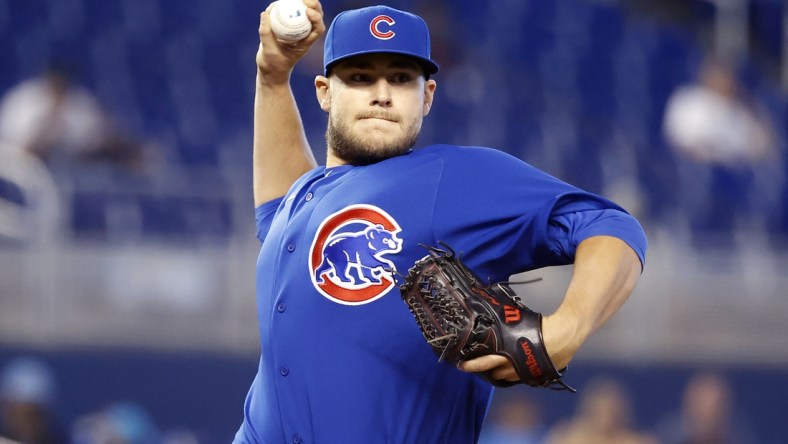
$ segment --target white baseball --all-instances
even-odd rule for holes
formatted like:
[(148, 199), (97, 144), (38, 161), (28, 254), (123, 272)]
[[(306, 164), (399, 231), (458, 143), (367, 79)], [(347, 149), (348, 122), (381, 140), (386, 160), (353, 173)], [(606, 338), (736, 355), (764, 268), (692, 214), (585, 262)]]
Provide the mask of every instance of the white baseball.
[(312, 26), (306, 14), (306, 7), (301, 0), (276, 0), (270, 12), (270, 25), (273, 33), (281, 42), (296, 42), (301, 40), (308, 36), (311, 31)]

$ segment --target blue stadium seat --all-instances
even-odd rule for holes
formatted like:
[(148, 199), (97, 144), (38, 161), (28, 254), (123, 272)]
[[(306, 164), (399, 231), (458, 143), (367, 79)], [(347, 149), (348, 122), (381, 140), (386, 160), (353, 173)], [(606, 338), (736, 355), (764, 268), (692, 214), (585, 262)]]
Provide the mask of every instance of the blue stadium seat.
[(203, 237), (225, 237), (232, 234), (231, 216), (232, 212), (230, 203), (226, 201), (220, 201), (197, 197), (164, 197), (142, 196), (139, 201), (142, 212), (143, 233), (150, 236), (171, 238), (173, 237), (194, 240)]
[(768, 56), (775, 60), (779, 60), (782, 56), (783, 46), (783, 38), (784, 26), (783, 19), (786, 7), (785, 2), (772, 0), (754, 0), (749, 3), (750, 28), (752, 31), (753, 40), (757, 43), (757, 47), (765, 51)]
[(107, 223), (106, 216), (107, 196), (97, 193), (76, 193), (72, 198), (70, 205), (71, 215), (70, 228), (75, 237), (105, 238), (107, 234)]
[(13, 204), (22, 206), (26, 204), (26, 196), (20, 187), (16, 184), (0, 176), (0, 199), (9, 202)]
[(170, 97), (167, 69), (161, 43), (153, 41), (151, 42), (133, 42), (128, 45), (129, 64), (136, 94), (136, 98), (141, 113), (144, 117), (144, 130), (149, 134), (155, 137), (167, 132), (173, 126), (174, 114)]
[[(94, 37), (100, 36), (113, 29), (118, 29), (123, 27), (123, 15), (122, 6), (120, 0), (84, 0), (84, 9), (86, 13), (86, 31), (89, 36)], [(54, 2), (59, 0), (50, 0)]]

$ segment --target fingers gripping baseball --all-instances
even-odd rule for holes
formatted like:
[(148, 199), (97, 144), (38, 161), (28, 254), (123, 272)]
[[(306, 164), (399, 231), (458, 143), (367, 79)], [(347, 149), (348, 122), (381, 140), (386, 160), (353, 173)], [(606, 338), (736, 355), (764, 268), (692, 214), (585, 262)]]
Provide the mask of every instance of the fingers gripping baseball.
[(303, 0), (306, 10), (306, 15), (311, 24), (311, 30), (307, 36), (301, 40), (293, 42), (283, 42), (278, 40), (271, 27), (271, 14), (274, 4), (272, 3), (261, 13), (259, 29), (260, 43), (256, 59), (259, 71), (266, 78), (287, 81), (289, 74), (293, 67), (304, 55), (314, 43), (325, 31), (322, 6), (319, 0)]

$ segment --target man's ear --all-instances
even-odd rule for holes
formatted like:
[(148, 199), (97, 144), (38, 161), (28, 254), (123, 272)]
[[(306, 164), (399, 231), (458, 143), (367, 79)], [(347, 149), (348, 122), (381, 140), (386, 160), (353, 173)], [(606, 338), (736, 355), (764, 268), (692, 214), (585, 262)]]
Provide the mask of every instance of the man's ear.
[(436, 80), (430, 79), (425, 81), (424, 88), (423, 116), (429, 115), (434, 98), (434, 94), (437, 86)]
[(330, 108), (330, 104), (331, 100), (330, 98), (329, 79), (324, 76), (316, 76), (314, 84), (315, 84), (316, 94), (317, 99), (320, 106), (324, 111), (328, 112)]

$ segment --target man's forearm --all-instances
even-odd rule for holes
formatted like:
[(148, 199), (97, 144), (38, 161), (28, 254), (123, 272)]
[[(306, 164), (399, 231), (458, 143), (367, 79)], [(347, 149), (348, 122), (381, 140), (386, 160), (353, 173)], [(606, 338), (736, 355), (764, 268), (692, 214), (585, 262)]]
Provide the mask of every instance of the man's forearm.
[(303, 126), (291, 88), (287, 82), (273, 84), (263, 81), (258, 73), (254, 109), (253, 169), (254, 185), (254, 198), (256, 206), (275, 198), (284, 195), (295, 180), (316, 165), (314, 158), (304, 132)]
[(543, 318), (543, 331), (546, 348), (557, 368), (565, 367), (587, 338), (607, 321), (625, 302), (633, 290), (641, 274), (642, 266), (636, 253), (622, 240), (607, 236), (597, 236), (582, 241), (576, 252), (573, 275), (565, 296), (558, 309), (552, 314)]
[(269, 14), (273, 7), (273, 3), (261, 14), (259, 27), (260, 43), (256, 56), (257, 72), (254, 112), (253, 163), (253, 178), (254, 200), (256, 206), (285, 194), (296, 179), (317, 165), (306, 138), (298, 109), (290, 85), (290, 79), (293, 68), (325, 31), (321, 4), (315, 0), (304, 0), (307, 14), (313, 29), (305, 39), (285, 45), (278, 41), (271, 30)]

